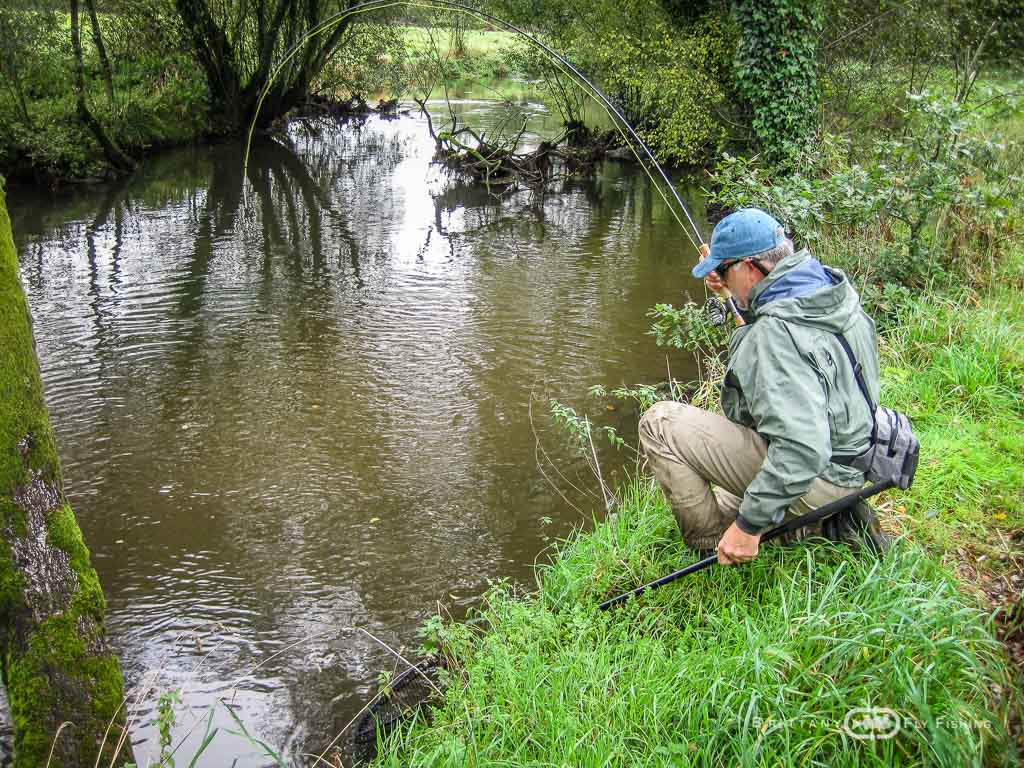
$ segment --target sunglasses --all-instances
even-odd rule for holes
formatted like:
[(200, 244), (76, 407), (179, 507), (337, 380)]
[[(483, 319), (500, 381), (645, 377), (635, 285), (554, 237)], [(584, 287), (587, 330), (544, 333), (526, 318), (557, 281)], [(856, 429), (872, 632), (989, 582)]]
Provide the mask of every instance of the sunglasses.
[(724, 262), (713, 269), (720, 279), (724, 280), (729, 269), (737, 264), (741, 263), (740, 259), (735, 261)]

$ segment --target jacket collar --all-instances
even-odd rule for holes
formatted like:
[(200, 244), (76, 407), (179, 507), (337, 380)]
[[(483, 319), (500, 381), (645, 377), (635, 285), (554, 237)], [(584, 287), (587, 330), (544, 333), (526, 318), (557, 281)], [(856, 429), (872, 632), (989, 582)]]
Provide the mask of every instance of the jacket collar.
[(749, 312), (756, 315), (758, 306), (758, 300), (767, 289), (778, 281), (785, 273), (802, 264), (811, 258), (810, 252), (805, 248), (780, 260), (764, 279), (758, 282), (751, 291), (748, 301)]

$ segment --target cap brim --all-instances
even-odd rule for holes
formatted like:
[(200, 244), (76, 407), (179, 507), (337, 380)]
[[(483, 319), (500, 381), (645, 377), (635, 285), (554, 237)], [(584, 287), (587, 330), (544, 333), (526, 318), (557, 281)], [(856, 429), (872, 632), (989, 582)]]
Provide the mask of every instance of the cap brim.
[(707, 257), (698, 263), (692, 270), (692, 276), (699, 279), (704, 279), (708, 275), (719, 265), (718, 261), (710, 257)]

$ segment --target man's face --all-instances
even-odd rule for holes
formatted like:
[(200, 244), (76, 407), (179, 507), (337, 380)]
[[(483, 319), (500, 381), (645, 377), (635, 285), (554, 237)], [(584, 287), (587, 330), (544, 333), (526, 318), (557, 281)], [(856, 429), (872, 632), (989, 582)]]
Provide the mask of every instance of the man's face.
[(719, 277), (733, 295), (739, 305), (744, 308), (748, 308), (748, 298), (752, 289), (763, 277), (762, 273), (752, 264), (750, 258), (723, 263), (715, 270)]

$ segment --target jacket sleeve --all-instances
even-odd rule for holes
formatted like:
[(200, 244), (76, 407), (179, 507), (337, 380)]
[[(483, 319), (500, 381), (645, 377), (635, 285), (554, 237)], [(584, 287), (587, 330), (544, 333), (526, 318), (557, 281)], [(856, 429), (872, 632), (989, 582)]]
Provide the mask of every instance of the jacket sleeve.
[(748, 487), (740, 506), (737, 526), (748, 533), (760, 533), (766, 528), (783, 520), (789, 506), (805, 494), (813, 480), (826, 468), (831, 456), (831, 441), (824, 385), (813, 365), (801, 355), (783, 321), (773, 318), (764, 318), (758, 322), (760, 334), (746, 342), (754, 343), (743, 371), (738, 371), (744, 396), (758, 432), (768, 443), (767, 456), (760, 470)]

